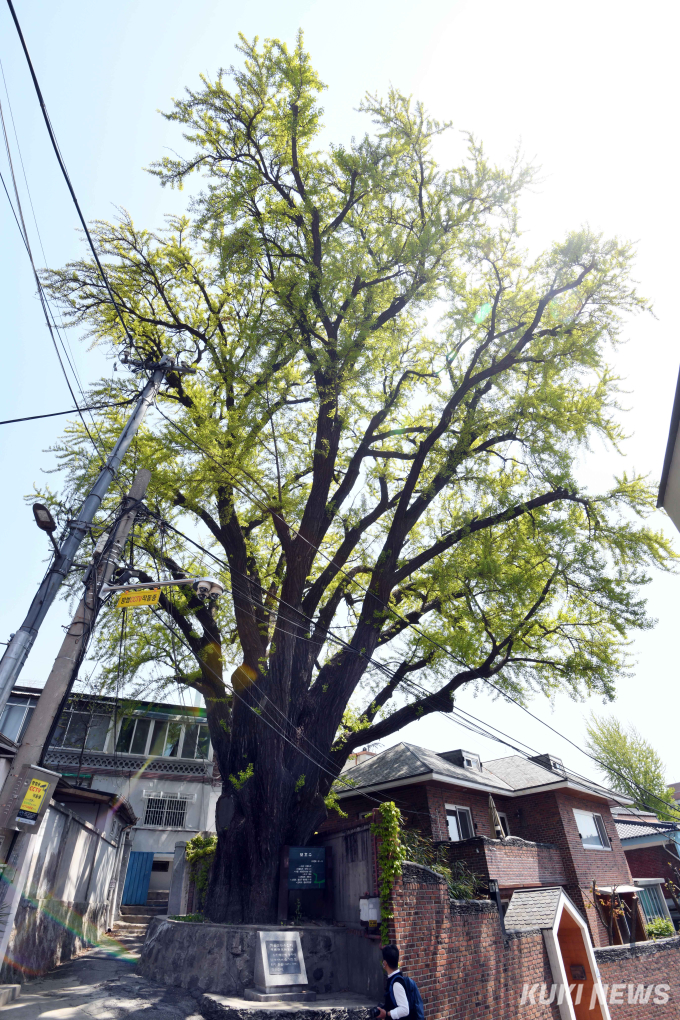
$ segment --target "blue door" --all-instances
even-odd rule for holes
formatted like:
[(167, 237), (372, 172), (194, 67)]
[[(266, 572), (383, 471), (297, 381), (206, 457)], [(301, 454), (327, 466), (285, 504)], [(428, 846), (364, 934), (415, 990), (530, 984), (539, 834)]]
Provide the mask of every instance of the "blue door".
[(122, 904), (128, 905), (135, 904), (146, 904), (154, 854), (153, 852), (136, 852), (132, 851), (129, 858), (122, 899)]

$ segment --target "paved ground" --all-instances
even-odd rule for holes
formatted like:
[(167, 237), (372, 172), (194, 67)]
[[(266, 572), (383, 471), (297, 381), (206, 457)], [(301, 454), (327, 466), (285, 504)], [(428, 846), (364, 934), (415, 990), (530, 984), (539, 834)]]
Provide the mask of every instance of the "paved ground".
[(133, 972), (139, 956), (141, 940), (132, 938), (117, 940), (105, 938), (100, 946), (63, 965), (44, 977), (23, 985), (20, 997), (0, 1010), (5, 1020), (120, 1020), (204, 1020), (197, 1014), (196, 1001), (180, 989), (154, 984)]
[(1, 1008), (2, 1020), (205, 1020), (280, 1020), (287, 1016), (288, 1020), (366, 1020), (369, 1001), (362, 996), (353, 994), (319, 996), (316, 1003), (257, 1003), (210, 993), (201, 997), (203, 1015), (199, 1014), (197, 1001), (180, 988), (156, 984), (135, 973), (144, 934), (121, 931), (113, 938), (104, 937), (100, 946), (63, 965), (44, 977), (23, 985), (19, 999)]

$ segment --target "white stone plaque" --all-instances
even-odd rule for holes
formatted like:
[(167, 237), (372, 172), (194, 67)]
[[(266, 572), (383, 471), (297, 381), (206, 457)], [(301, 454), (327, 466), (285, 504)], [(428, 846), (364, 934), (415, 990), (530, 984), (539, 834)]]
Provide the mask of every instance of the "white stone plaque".
[(258, 931), (254, 972), (254, 989), (245, 989), (245, 998), (262, 999), (265, 995), (268, 999), (281, 998), (315, 999), (315, 993), (309, 990), (306, 969), (301, 944), (299, 931)]

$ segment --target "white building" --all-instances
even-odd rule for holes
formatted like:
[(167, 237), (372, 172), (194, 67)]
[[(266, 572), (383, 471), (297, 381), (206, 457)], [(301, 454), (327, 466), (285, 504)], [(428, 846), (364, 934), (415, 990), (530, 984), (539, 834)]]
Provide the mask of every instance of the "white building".
[[(163, 903), (169, 891), (175, 842), (189, 840), (199, 832), (215, 829), (215, 807), (222, 783), (213, 773), (212, 751), (204, 709), (150, 702), (117, 702), (112, 698), (73, 694), (56, 728), (44, 761), (45, 767), (61, 773), (72, 785), (116, 794), (129, 804), (138, 820), (130, 832), (131, 846), (122, 904)], [(41, 692), (38, 688), (15, 686), (0, 722), (0, 731), (11, 740), (20, 741)]]

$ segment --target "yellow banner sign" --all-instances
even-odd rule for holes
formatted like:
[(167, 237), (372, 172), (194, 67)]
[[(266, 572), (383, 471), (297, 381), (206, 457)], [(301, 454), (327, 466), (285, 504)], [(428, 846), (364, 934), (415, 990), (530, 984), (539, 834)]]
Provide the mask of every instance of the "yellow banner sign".
[(158, 605), (161, 593), (159, 589), (146, 589), (139, 591), (132, 591), (122, 592), (119, 597), (116, 608), (133, 608)]
[(39, 812), (46, 793), (49, 787), (49, 782), (33, 778), (29, 785), (17, 814), (17, 818), (29, 823), (34, 823)]

